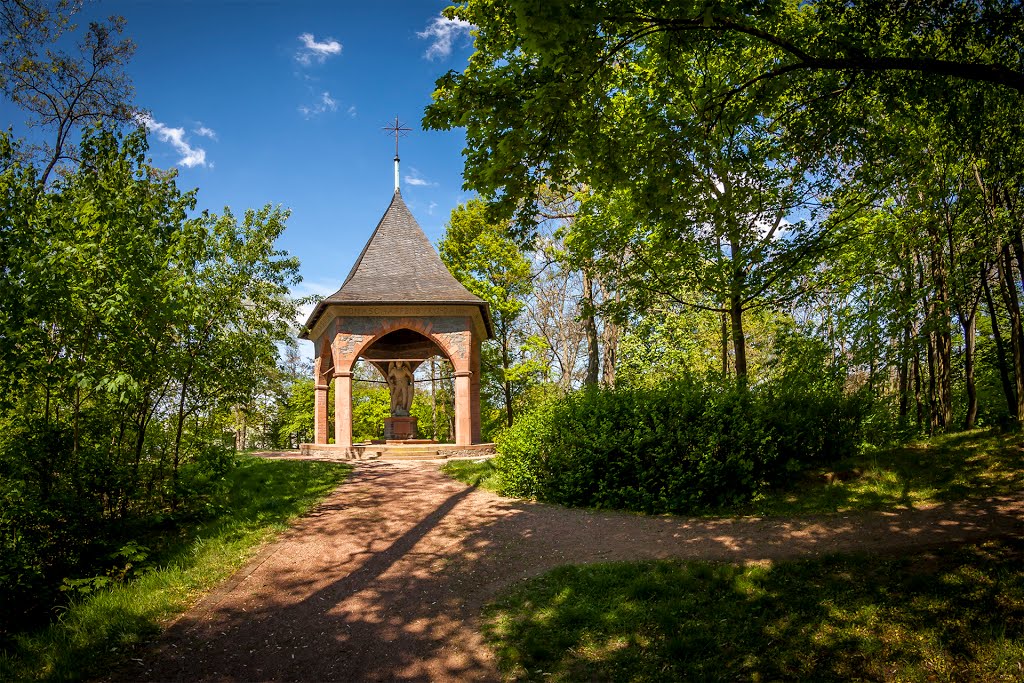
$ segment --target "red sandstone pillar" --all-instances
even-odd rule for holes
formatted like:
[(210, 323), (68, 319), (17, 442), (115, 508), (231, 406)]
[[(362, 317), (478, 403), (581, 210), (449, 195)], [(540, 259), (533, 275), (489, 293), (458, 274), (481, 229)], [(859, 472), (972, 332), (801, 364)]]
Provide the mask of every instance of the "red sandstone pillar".
[(329, 387), (326, 385), (315, 385), (315, 391), (314, 414), (314, 444), (326, 444), (328, 440), (327, 428), (328, 424), (328, 391)]
[(472, 422), (472, 408), (471, 404), (472, 390), (472, 373), (468, 371), (456, 371), (455, 376), (455, 404), (456, 426), (456, 446), (471, 445), (473, 429)]
[(352, 382), (353, 372), (336, 372), (335, 377), (335, 444), (349, 449), (352, 445)]
[(474, 335), (471, 354), (470, 369), (472, 373), (471, 384), (471, 394), (470, 399), (472, 419), (472, 439), (473, 443), (482, 443), (481, 424), (481, 401), (480, 397), (481, 385), (481, 341)]

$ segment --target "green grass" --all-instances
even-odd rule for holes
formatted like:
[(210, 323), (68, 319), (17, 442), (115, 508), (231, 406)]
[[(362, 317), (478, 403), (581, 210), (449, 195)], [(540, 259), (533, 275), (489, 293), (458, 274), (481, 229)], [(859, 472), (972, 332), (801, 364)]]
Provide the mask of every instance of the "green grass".
[(455, 460), (448, 462), (442, 466), (441, 471), (445, 474), (457, 480), (472, 486), (477, 486), (497, 493), (500, 482), (500, 475), (493, 465), (492, 458), (484, 460)]
[(303, 461), (274, 461), (245, 457), (228, 474), (225, 488), (211, 503), (216, 514), (197, 527), (182, 530), (159, 566), (109, 590), (100, 590), (70, 604), (54, 623), (43, 629), (14, 635), (12, 646), (0, 653), (0, 680), (77, 680), (97, 675), (131, 656), (133, 650), (160, 631), (162, 624), (189, 608), (200, 596), (232, 574), (266, 542), (329, 493), (349, 474), (349, 465)]
[(926, 551), (902, 558), (841, 557), (758, 566), (666, 561), (562, 567), (521, 585), (485, 608), (485, 635), (497, 653), (500, 669), (507, 678), (544, 681), (758, 681), (781, 680), (836, 681), (859, 680), (902, 681), (1020, 681), (1024, 674), (1024, 541), (1007, 539), (973, 546)]
[(749, 514), (767, 516), (781, 516), (905, 508), (927, 504), (1006, 494), (1024, 489), (1024, 453), (1021, 434), (1006, 434), (993, 430), (972, 430), (863, 455), (855, 459), (806, 473), (802, 480), (786, 490), (770, 492), (748, 505), (732, 510), (716, 510), (717, 514)]

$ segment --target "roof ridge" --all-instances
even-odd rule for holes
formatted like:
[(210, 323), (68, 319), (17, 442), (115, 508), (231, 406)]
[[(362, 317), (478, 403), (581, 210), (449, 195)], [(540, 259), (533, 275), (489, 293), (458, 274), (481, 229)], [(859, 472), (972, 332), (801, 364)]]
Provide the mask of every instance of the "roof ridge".
[(471, 292), (453, 276), (405, 203), (400, 191), (396, 190), (389, 205), (356, 260), (351, 270), (339, 289), (325, 300), (331, 302), (369, 302), (388, 303), (410, 301), (464, 302), (478, 304), (484, 303), (482, 299)]
[(401, 200), (401, 193), (399, 188), (396, 188), (388, 207), (379, 219), (378, 223), (370, 237), (364, 245), (352, 268), (336, 294), (340, 292), (344, 288), (357, 272), (371, 244), (384, 223), (385, 219), (391, 210), (397, 199)]

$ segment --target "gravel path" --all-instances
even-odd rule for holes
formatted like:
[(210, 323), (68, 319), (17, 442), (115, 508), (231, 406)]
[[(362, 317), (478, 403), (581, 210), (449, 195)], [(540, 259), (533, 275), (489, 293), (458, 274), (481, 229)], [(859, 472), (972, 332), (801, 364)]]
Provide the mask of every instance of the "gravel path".
[(346, 483), (221, 587), (173, 624), (155, 646), (116, 674), (115, 680), (233, 681), (492, 680), (497, 678), (493, 660), (476, 626), (480, 609), (500, 588), (564, 563), (669, 557), (739, 561), (777, 560), (851, 550), (885, 552), (1024, 532), (1024, 495), (913, 510), (815, 518), (707, 520), (574, 510), (503, 498), (444, 477), (435, 463), (361, 462)]

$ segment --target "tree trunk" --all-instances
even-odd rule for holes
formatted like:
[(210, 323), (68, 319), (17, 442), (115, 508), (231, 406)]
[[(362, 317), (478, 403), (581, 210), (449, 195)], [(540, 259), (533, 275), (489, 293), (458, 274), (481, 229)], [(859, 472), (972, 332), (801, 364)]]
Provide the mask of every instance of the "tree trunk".
[(1001, 284), (1000, 288), (1010, 319), (1010, 343), (1014, 369), (1014, 393), (1016, 397), (1014, 410), (1011, 414), (1017, 422), (1024, 421), (1024, 333), (1015, 279), (1012, 270), (1012, 258), (1008, 248), (1004, 246), (1001, 252), (1001, 259), (997, 262)]
[(909, 321), (904, 325), (898, 373), (899, 411), (900, 424), (904, 424), (909, 411), (910, 373), (910, 358), (909, 354), (911, 345), (911, 324)]
[(582, 272), (583, 296), (582, 316), (587, 342), (587, 369), (583, 384), (588, 386), (597, 384), (599, 376), (599, 341), (594, 306), (594, 284), (588, 271), (585, 267)]
[(176, 428), (173, 456), (173, 465), (172, 478), (175, 484), (178, 480), (180, 459), (180, 446), (183, 435), (183, 430), (185, 418), (185, 411), (184, 409), (191, 372), (192, 368), (190, 367), (181, 380), (181, 388), (179, 396), (178, 416)]
[(618, 324), (609, 318), (606, 317), (602, 331), (603, 361), (601, 371), (601, 381), (604, 386), (614, 388), (617, 362), (617, 349), (619, 338), (620, 329)]
[(930, 368), (932, 375), (929, 386), (934, 388), (933, 397), (933, 426), (941, 431), (948, 428), (952, 421), (952, 342), (950, 328), (950, 316), (948, 286), (948, 271), (942, 243), (934, 226), (930, 226), (931, 246), (929, 257), (929, 266), (932, 288), (932, 292), (928, 302), (928, 322), (930, 345)]
[(511, 427), (514, 419), (513, 410), (513, 389), (511, 380), (509, 380), (507, 375), (511, 360), (508, 345), (508, 333), (502, 335), (502, 350), (503, 388), (507, 426)]
[(929, 431), (929, 434), (934, 434), (938, 428), (939, 416), (939, 412), (937, 404), (935, 372), (935, 348), (934, 339), (935, 335), (929, 331), (926, 336), (927, 342), (927, 359), (929, 375), (928, 380)]
[[(744, 274), (737, 267), (734, 271), (730, 290), (729, 307), (735, 368), (737, 383), (742, 386), (746, 386), (747, 365), (745, 335), (743, 327), (743, 302), (742, 295), (744, 287)], [(737, 259), (738, 253), (734, 242), (732, 258)]]
[(976, 318), (977, 307), (975, 306), (961, 322), (963, 328), (965, 349), (964, 358), (964, 365), (967, 399), (967, 408), (964, 423), (964, 429), (972, 429), (975, 425), (978, 409), (978, 400), (975, 382), (975, 364), (974, 360), (975, 352)]
[(1007, 403), (1008, 413), (1011, 417), (1017, 413), (1017, 400), (1011, 380), (1008, 366), (1006, 360), (1006, 354), (1005, 345), (999, 327), (997, 313), (992, 295), (987, 272), (983, 269), (981, 279), (988, 311), (991, 323), (992, 331), (997, 353), (997, 364), (1004, 396)]
[(922, 428), (924, 420), (923, 414), (924, 410), (922, 398), (921, 365), (920, 358), (920, 348), (915, 344), (913, 359), (914, 391), (916, 412), (916, 424), (919, 431)]
[(729, 374), (729, 340), (728, 317), (727, 313), (723, 311), (720, 315), (721, 356), (721, 371), (723, 379), (727, 378)]

